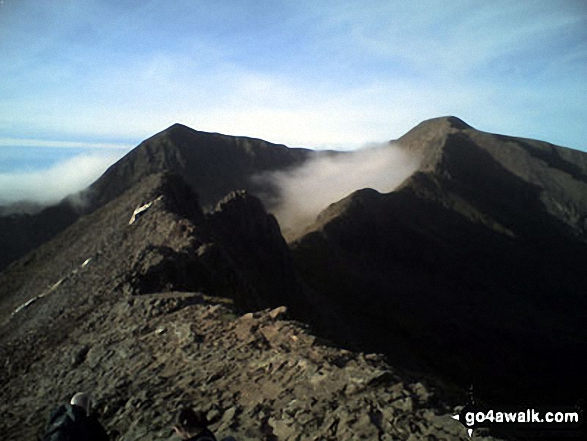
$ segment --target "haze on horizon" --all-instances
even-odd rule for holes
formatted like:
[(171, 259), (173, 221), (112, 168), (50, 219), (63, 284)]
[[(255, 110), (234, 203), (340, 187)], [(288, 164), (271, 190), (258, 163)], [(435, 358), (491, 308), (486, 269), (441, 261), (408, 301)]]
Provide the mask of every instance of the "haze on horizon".
[(424, 119), (454, 114), (480, 130), (538, 139), (587, 151), (587, 105), (587, 6), (583, 0), (542, 1), (538, 0), (479, 2), (474, 0), (434, 1), (374, 1), (367, 7), (359, 1), (248, 1), (244, 0), (160, 1), (71, 0), (66, 2), (40, 2), (32, 0), (4, 0), (0, 10), (0, 200), (17, 200), (34, 194), (39, 201), (62, 197), (99, 176), (105, 169), (142, 140), (178, 121), (198, 130), (256, 137), (293, 146), (347, 150), (397, 138)]

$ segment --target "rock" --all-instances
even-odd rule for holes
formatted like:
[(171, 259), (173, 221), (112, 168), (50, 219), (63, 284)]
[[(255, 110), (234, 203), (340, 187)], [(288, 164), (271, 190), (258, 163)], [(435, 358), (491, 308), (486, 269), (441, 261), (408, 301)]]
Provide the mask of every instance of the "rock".
[(74, 367), (78, 366), (84, 362), (90, 350), (90, 346), (86, 345), (85, 345), (80, 348), (78, 348), (72, 356), (72, 366)]
[(399, 382), (391, 386), (389, 390), (390, 396), (393, 400), (399, 399), (400, 398), (404, 396), (406, 396), (407, 392), (405, 388), (405, 386), (403, 382), (399, 381)]
[(406, 397), (391, 402), (390, 405), (394, 408), (400, 411), (405, 412), (412, 412), (413, 408), (413, 402), (412, 398), (408, 397)]
[(391, 383), (392, 382), (397, 380), (395, 376), (389, 369), (384, 371), (376, 372), (368, 381), (368, 385), (374, 387), (372, 386), (377, 386)]
[(231, 407), (225, 411), (222, 416), (220, 424), (221, 427), (228, 427), (233, 424), (237, 411), (237, 407)]
[(263, 326), (259, 331), (266, 340), (271, 344), (275, 346), (275, 345), (279, 344), (279, 342), (281, 335), (278, 328), (277, 328), (273, 325), (269, 325), (267, 326)]
[(285, 306), (280, 306), (270, 311), (269, 314), (270, 318), (274, 320), (281, 318), (282, 318), (286, 315), (287, 311), (287, 307)]
[(210, 424), (214, 424), (220, 420), (221, 418), (221, 414), (218, 409), (211, 409), (207, 414), (207, 418)]
[(412, 390), (420, 403), (424, 403), (428, 401), (433, 394), (427, 390), (425, 386), (421, 383), (419, 382), (413, 385), (412, 386)]
[(297, 431), (294, 425), (294, 421), (290, 419), (283, 419), (269, 418), (268, 423), (273, 429), (273, 434), (277, 436), (279, 440), (280, 439), (290, 439), (290, 437), (295, 435)]
[(343, 392), (346, 396), (350, 396), (355, 395), (365, 390), (365, 385), (360, 383), (350, 383), (344, 388)]
[(197, 340), (197, 335), (195, 329), (195, 325), (190, 323), (186, 324), (180, 324), (182, 325), (174, 324), (174, 333), (180, 343), (191, 343)]

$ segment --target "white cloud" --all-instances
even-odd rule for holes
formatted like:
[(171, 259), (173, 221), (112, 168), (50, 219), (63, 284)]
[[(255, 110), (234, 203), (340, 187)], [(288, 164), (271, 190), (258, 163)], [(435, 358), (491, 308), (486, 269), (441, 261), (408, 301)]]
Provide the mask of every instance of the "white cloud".
[(99, 177), (121, 155), (105, 154), (83, 154), (59, 163), (49, 168), (28, 172), (16, 172), (0, 173), (0, 204), (3, 205), (24, 200), (47, 204), (58, 202), (66, 196), (84, 189)]
[(307, 162), (303, 166), (288, 172), (273, 172), (260, 175), (255, 178), (262, 182), (270, 182), (276, 185), (279, 190), (278, 202), (267, 200), (265, 202), (276, 216), (285, 235), (291, 237), (303, 231), (305, 227), (315, 220), (319, 213), (331, 204), (340, 200), (357, 190), (365, 188), (372, 188), (381, 192), (390, 192), (415, 171), (419, 164), (419, 158), (394, 144), (386, 144), (334, 155), (322, 154)]
[(0, 147), (36, 147), (59, 148), (73, 148), (96, 149), (104, 149), (113, 150), (111, 149), (129, 150), (134, 146), (130, 144), (116, 143), (85, 142), (73, 141), (45, 140), (20, 138), (0, 138)]

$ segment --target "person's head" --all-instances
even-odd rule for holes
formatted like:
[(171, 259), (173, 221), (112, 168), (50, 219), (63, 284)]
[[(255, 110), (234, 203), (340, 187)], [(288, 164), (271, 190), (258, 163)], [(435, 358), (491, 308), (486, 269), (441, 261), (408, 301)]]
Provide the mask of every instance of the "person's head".
[(72, 398), (70, 402), (71, 405), (75, 405), (85, 410), (86, 415), (90, 415), (92, 402), (90, 397), (86, 394), (81, 392), (77, 392)]
[(208, 427), (208, 422), (205, 413), (201, 411), (195, 411), (188, 407), (183, 407), (178, 412), (176, 422), (174, 428), (177, 434), (182, 438), (187, 439), (198, 434)]

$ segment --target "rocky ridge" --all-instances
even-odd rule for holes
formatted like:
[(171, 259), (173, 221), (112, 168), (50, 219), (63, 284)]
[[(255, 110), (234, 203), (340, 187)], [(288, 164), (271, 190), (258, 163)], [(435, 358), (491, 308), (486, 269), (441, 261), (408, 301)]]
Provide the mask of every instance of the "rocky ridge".
[[(466, 436), (463, 427), (448, 416), (453, 410), (432, 385), (392, 369), (381, 355), (367, 355), (326, 344), (310, 332), (307, 326), (289, 319), (285, 306), (246, 314), (241, 311), (276, 306), (279, 299), (294, 300), (309, 308), (311, 302), (296, 280), (292, 259), (274, 218), (265, 212), (259, 200), (242, 191), (230, 193), (211, 213), (202, 212), (197, 197), (181, 178), (172, 174), (157, 174), (148, 177), (99, 210), (87, 216), (0, 274), (2, 325), (0, 336), (0, 392), (4, 399), (0, 407), (0, 430), (8, 439), (36, 437), (42, 433), (50, 410), (80, 389), (94, 395), (100, 417), (114, 439), (174, 439), (170, 428), (174, 412), (181, 403), (206, 410), (216, 432), (239, 440), (372, 439), (415, 439), (433, 436), (456, 440)], [(275, 278), (260, 278), (260, 271), (274, 274)]]
[(383, 194), (371, 189), (361, 189), (328, 207), (291, 247), (299, 274), (337, 315), (361, 322), (352, 335), (366, 348), (388, 354), (394, 364), (437, 374), (462, 386), (475, 383), (486, 397), (501, 402), (534, 399), (540, 402), (575, 402), (587, 392), (576, 380), (587, 367), (582, 361), (587, 335), (584, 329), (587, 279), (583, 266), (587, 258), (587, 238), (584, 219), (587, 214), (587, 154), (546, 143), (479, 132), (455, 117), (425, 121), (397, 141), (405, 148), (416, 151), (422, 158), (421, 168), (392, 192)]
[[(90, 215), (84, 217), (55, 238), (0, 273), (0, 319), (3, 324), (1, 353), (12, 352), (10, 364), (25, 366), (31, 354), (22, 354), (14, 348), (35, 346), (52, 347), (62, 341), (96, 305), (109, 301), (122, 294), (147, 294), (164, 290), (202, 291), (232, 299), (240, 309), (263, 308), (277, 305), (271, 294), (277, 291), (292, 296), (299, 288), (290, 262), (285, 259), (287, 247), (272, 216), (267, 214), (257, 199), (242, 192), (232, 194), (211, 214), (204, 214), (194, 193), (176, 174), (158, 174), (149, 176), (121, 196)], [(247, 231), (240, 230), (240, 224), (230, 222), (239, 217), (235, 210), (250, 218)], [(250, 248), (238, 243), (239, 238), (245, 244), (262, 234), (266, 241)], [(259, 271), (280, 274), (280, 279), (259, 281)], [(243, 265), (248, 253), (258, 262), (255, 267)], [(235, 233), (229, 240), (224, 231)], [(233, 209), (232, 200), (239, 201)]]
[(226, 300), (195, 293), (170, 292), (125, 297), (95, 307), (61, 345), (44, 351), (44, 356), (29, 365), (2, 388), (1, 421), (0, 429), (7, 439), (33, 438), (41, 432), (49, 410), (78, 390), (91, 391), (96, 401), (98, 414), (113, 438), (122, 440), (145, 439), (177, 439), (171, 429), (175, 410), (181, 405), (188, 404), (205, 411), (219, 437), (232, 436), (239, 440), (268, 440), (435, 439), (468, 439), (464, 428), (450, 417), (452, 409), (436, 395), (435, 389), (392, 369), (377, 355), (352, 352), (325, 345), (308, 333), (305, 326), (287, 319), (286, 307), (238, 315)]

